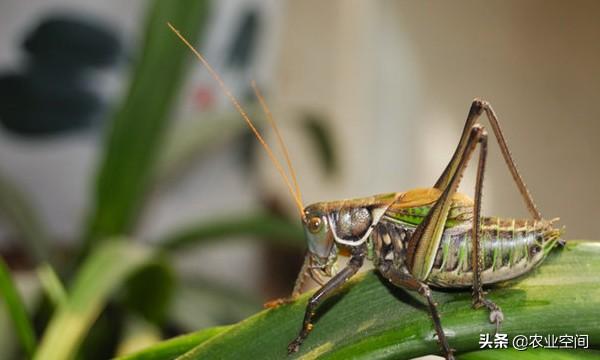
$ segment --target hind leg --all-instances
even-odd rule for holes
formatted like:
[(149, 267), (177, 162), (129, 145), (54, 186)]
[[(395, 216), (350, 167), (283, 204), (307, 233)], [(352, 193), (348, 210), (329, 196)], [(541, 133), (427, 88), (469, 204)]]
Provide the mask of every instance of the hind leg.
[(480, 217), (483, 182), (487, 155), (487, 135), (484, 131), (479, 139), (480, 149), (480, 153), (477, 171), (474, 202), (472, 234), (471, 236), (472, 242), (472, 247), (471, 260), (473, 271), (473, 307), (477, 309), (484, 306), (491, 312), (489, 318), (491, 322), (496, 324), (496, 332), (498, 332), (500, 325), (504, 318), (504, 316), (499, 306), (484, 297), (485, 294), (482, 287), (483, 255), (481, 243), (481, 215)]
[(542, 219), (541, 214), (537, 208), (530, 193), (521, 176), (517, 168), (501, 129), (498, 118), (490, 104), (486, 101), (475, 99), (471, 105), (459, 143), (451, 160), (442, 174), (433, 187), (442, 190), (446, 188), (450, 182), (454, 174), (458, 169), (461, 156), (467, 145), (469, 133), (473, 127), (478, 124), (481, 114), (485, 112), (497, 141), (506, 164), (521, 195), (532, 217), (536, 220)]
[[(497, 330), (503, 318), (503, 314), (497, 305), (484, 297), (481, 276), (483, 269), (480, 233), (481, 222), (480, 214), (483, 178), (487, 153), (487, 134), (481, 125), (475, 123), (469, 131), (467, 139), (463, 145), (459, 145), (460, 153), (456, 156), (457, 166), (452, 165), (453, 160), (446, 169), (454, 169), (452, 175), (439, 198), (429, 211), (427, 215), (416, 229), (408, 243), (407, 264), (411, 275), (422, 282), (426, 281), (439, 246), (444, 231), (449, 210), (452, 203), (452, 197), (457, 191), (461, 179), (470, 159), (479, 144), (480, 149), (473, 215), (472, 238), (473, 243), (471, 257), (473, 272), (473, 308), (486, 306), (490, 312), (490, 320), (495, 323)], [(472, 108), (469, 118), (478, 111)]]

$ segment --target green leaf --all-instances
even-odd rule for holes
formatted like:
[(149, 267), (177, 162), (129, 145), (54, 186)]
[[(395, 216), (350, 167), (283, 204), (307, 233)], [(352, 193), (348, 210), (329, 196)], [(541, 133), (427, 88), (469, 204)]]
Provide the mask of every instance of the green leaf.
[(3, 259), (0, 257), (0, 294), (6, 305), (15, 326), (17, 334), (26, 353), (30, 357), (35, 350), (36, 344), (36, 338), (25, 306), (13, 282), (8, 269)]
[(66, 292), (58, 276), (50, 264), (44, 263), (36, 270), (39, 279), (41, 284), (49, 299), (55, 307), (60, 305), (65, 302), (67, 297)]
[(225, 324), (238, 322), (262, 309), (263, 301), (258, 297), (243, 290), (233, 287), (225, 282), (215, 279), (205, 278), (195, 275), (180, 277), (174, 299), (169, 312), (171, 322), (176, 324), (183, 329), (200, 329)]
[(89, 220), (86, 246), (88, 251), (94, 242), (112, 236), (130, 232), (135, 223), (151, 180), (151, 176), (161, 148), (171, 109), (184, 74), (184, 61), (189, 55), (189, 50), (185, 49), (166, 25), (167, 21), (173, 22), (194, 43), (208, 12), (208, 1), (191, 0), (173, 1), (154, 0), (146, 19), (145, 37), (134, 71), (126, 99), (116, 113), (106, 138), (105, 149), (101, 168), (97, 180), (95, 198), (95, 208)]
[[(320, 307), (314, 328), (299, 352), (289, 359), (405, 359), (439, 352), (431, 322), (421, 297), (393, 286), (371, 271), (349, 282), (342, 291)], [(600, 243), (570, 242), (566, 249), (556, 249), (541, 266), (522, 279), (498, 286), (488, 296), (502, 307), (506, 317), (501, 330), (511, 338), (516, 335), (551, 334), (588, 334), (591, 347), (600, 347)], [(275, 359), (286, 358), (286, 345), (298, 334), (309, 293), (293, 304), (264, 311), (233, 326), (227, 331), (201, 344), (186, 354), (185, 359), (238, 359), (242, 352), (246, 358)], [(479, 349), (479, 334), (494, 332), (495, 326), (489, 323), (487, 310), (472, 310), (470, 291), (435, 292), (434, 297), (438, 302), (444, 328), (448, 335), (450, 345), (461, 353)]]
[[(235, 138), (235, 136), (243, 132), (247, 127), (240, 115), (234, 110), (223, 111), (198, 114), (198, 118), (193, 121), (183, 121), (170, 131), (164, 146), (164, 151), (160, 154), (153, 181), (158, 186), (168, 185), (169, 181), (176, 178), (193, 164), (205, 152), (211, 148)], [(261, 118), (254, 115), (256, 111), (255, 106), (245, 106), (248, 115), (252, 117), (257, 126), (262, 122)]]
[(230, 327), (228, 326), (224, 326), (220, 327), (215, 327), (176, 337), (160, 343), (141, 351), (118, 358), (118, 360), (171, 360), (215, 336), (224, 332)]
[(7, 224), (12, 226), (22, 237), (25, 245), (35, 260), (39, 262), (46, 260), (48, 256), (48, 234), (42, 222), (24, 194), (13, 184), (6, 178), (0, 176), (0, 214), (7, 220)]
[(193, 224), (184, 229), (172, 234), (157, 242), (160, 247), (167, 250), (180, 250), (199, 243), (203, 243), (236, 236), (255, 236), (277, 244), (303, 248), (305, 243), (304, 234), (302, 228), (279, 216), (268, 214), (258, 214), (254, 215), (235, 215), (216, 219), (197, 224)]
[(95, 250), (85, 261), (78, 272), (66, 299), (56, 310), (44, 334), (34, 359), (54, 360), (69, 359), (73, 357), (89, 329), (100, 313), (112, 292), (134, 273), (153, 263), (154, 253), (146, 248), (128, 243), (127, 239), (114, 239), (106, 242)]
[(161, 341), (160, 333), (160, 329), (153, 324), (148, 322), (142, 318), (129, 315), (126, 319), (124, 328), (124, 335), (121, 339), (117, 351), (117, 355), (124, 355), (136, 352), (142, 349), (145, 349)]
[(579, 350), (557, 349), (543, 349), (539, 348), (520, 351), (509, 348), (507, 349), (494, 349), (471, 352), (460, 356), (460, 360), (513, 360), (511, 359), (528, 360), (548, 359), (557, 360), (588, 360), (600, 359), (600, 351), (596, 350)]
[(159, 256), (151, 265), (147, 266), (141, 271), (136, 272), (127, 282), (124, 287), (124, 304), (150, 322), (157, 325), (162, 325), (166, 317), (168, 308), (174, 294), (176, 281), (174, 272), (166, 260)]

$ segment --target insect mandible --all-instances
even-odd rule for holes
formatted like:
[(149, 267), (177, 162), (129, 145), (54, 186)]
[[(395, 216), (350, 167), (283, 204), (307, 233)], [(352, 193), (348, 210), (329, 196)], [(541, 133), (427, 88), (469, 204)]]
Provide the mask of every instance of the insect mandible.
[[(493, 109), (486, 101), (476, 99), (472, 102), (460, 140), (451, 160), (433, 187), (378, 195), (364, 198), (316, 203), (304, 207), (294, 171), (283, 141), (261, 94), (253, 83), (256, 94), (275, 132), (286, 159), (292, 182), (269, 147), (237, 100), (205, 59), (172, 25), (168, 24), (171, 29), (199, 59), (218, 83), (260, 142), (283, 179), (297, 206), (307, 239), (308, 250), (290, 298), (273, 301), (270, 306), (291, 302), (299, 295), (308, 275), (321, 285), (308, 302), (299, 335), (288, 345), (288, 354), (297, 352), (312, 329), (315, 310), (327, 297), (358, 272), (366, 260), (370, 260), (383, 277), (396, 286), (415, 291), (425, 298), (442, 351), (446, 359), (454, 359), (453, 351), (444, 333), (430, 286), (441, 288), (472, 288), (472, 307), (488, 309), (490, 322), (495, 323), (497, 332), (504, 317), (500, 307), (486, 297), (481, 286), (511, 279), (529, 272), (541, 263), (555, 246), (564, 244), (561, 235), (562, 231), (553, 225), (558, 219), (547, 220), (542, 217), (517, 169)], [(531, 220), (480, 216), (482, 191), (487, 155), (488, 133), (478, 121), (483, 113), (487, 117), (506, 164), (531, 216)], [(467, 166), (478, 148), (479, 152), (474, 199), (456, 191)], [(351, 253), (348, 264), (338, 272), (333, 272), (340, 251)], [(469, 256), (459, 256), (460, 249), (467, 249)], [(326, 282), (322, 283), (322, 275), (332, 277)]]

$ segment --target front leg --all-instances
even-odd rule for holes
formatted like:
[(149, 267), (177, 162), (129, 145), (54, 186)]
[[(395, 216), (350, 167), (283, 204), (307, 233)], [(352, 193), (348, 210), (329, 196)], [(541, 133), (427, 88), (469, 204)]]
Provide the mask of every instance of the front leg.
[(331, 295), (332, 292), (338, 288), (354, 275), (355, 275), (362, 266), (366, 255), (366, 248), (364, 245), (357, 248), (352, 248), (352, 256), (347, 266), (316, 291), (310, 299), (306, 307), (304, 319), (302, 327), (298, 335), (288, 346), (288, 354), (290, 354), (298, 351), (301, 345), (311, 331), (313, 327), (312, 321), (315, 311), (319, 304)]

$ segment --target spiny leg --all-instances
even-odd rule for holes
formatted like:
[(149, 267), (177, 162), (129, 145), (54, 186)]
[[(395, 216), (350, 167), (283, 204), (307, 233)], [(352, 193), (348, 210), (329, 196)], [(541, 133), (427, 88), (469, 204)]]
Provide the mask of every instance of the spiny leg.
[(500, 324), (504, 318), (502, 311), (495, 303), (485, 298), (482, 286), (483, 256), (481, 246), (481, 235), (480, 231), (481, 227), (481, 204), (483, 184), (487, 154), (487, 134), (484, 130), (479, 137), (480, 151), (476, 180), (473, 217), (472, 236), (472, 248), (471, 259), (473, 274), (473, 307), (476, 308), (486, 306), (490, 312), (489, 318), (491, 322), (496, 324), (496, 332), (499, 331)]
[(474, 124), (470, 130), (463, 146), (459, 146), (460, 152), (456, 157), (457, 161), (456, 168), (441, 195), (413, 234), (408, 244), (408, 252), (407, 264), (411, 274), (416, 277), (418, 281), (424, 282), (428, 276), (444, 230), (453, 195), (455, 194), (468, 163), (477, 145), (480, 144), (482, 150), (478, 168), (478, 177), (476, 193), (476, 207), (474, 211), (473, 235), (474, 247), (473, 257), (474, 287), (474, 305), (480, 306), (485, 305), (493, 313), (489, 316), (498, 327), (503, 315), (498, 306), (483, 297), (483, 293), (481, 289), (481, 274), (482, 268), (481, 259), (479, 255), (480, 241), (479, 237), (480, 221), (481, 194), (483, 175), (487, 150), (487, 135), (485, 131), (479, 124)]
[(450, 161), (434, 185), (434, 188), (442, 190), (447, 188), (458, 169), (461, 159), (465, 152), (470, 134), (474, 124), (475, 124), (483, 112), (482, 102), (476, 98), (471, 104), (459, 142), (455, 151)]
[[(407, 267), (411, 281), (406, 281), (406, 274), (400, 275), (392, 273), (388, 274), (390, 280), (419, 291), (427, 298), (430, 305), (430, 310), (439, 339), (447, 358), (452, 359), (453, 355), (443, 332), (435, 304), (432, 299), (428, 287), (423, 286), (428, 276), (441, 240), (452, 201), (452, 197), (456, 192), (467, 164), (481, 137), (486, 134), (480, 125), (474, 125), (469, 131), (463, 146), (459, 147), (460, 151), (457, 157), (456, 171), (453, 172), (451, 177), (440, 196), (419, 225), (415, 230), (408, 242), (407, 251)], [(381, 269), (382, 273), (386, 273), (386, 269)], [(405, 276), (404, 280), (398, 276)]]
[(464, 151), (469, 133), (470, 129), (476, 124), (478, 119), (483, 112), (485, 112), (497, 140), (506, 164), (521, 194), (532, 217), (536, 220), (540, 220), (542, 217), (533, 200), (531, 195), (520, 174), (515, 164), (499, 124), (498, 119), (493, 109), (489, 103), (479, 99), (475, 99), (472, 103), (458, 146), (451, 160), (442, 174), (433, 187), (440, 189), (446, 188), (457, 169), (460, 161), (460, 156)]
[(450, 208), (452, 204), (452, 197), (456, 193), (467, 164), (484, 131), (482, 127), (476, 124), (470, 130), (464, 147), (461, 147), (461, 152), (457, 155), (458, 162), (450, 180), (443, 190), (441, 194), (420, 224), (416, 228), (408, 242), (407, 251), (407, 264), (411, 274), (421, 281), (425, 281), (430, 272), (437, 250), (439, 247)]
[(351, 257), (347, 266), (316, 291), (310, 299), (306, 307), (304, 319), (302, 327), (298, 335), (288, 346), (288, 354), (290, 354), (298, 351), (300, 346), (313, 328), (312, 320), (315, 314), (315, 311), (319, 304), (331, 295), (331, 293), (342, 285), (355, 274), (362, 267), (366, 253), (366, 248), (364, 245), (357, 248), (353, 248)]
[(437, 336), (437, 340), (447, 360), (454, 360), (453, 351), (455, 350), (450, 347), (442, 327), (439, 313), (437, 309), (437, 304), (433, 299), (431, 292), (428, 286), (422, 282), (419, 281), (407, 272), (403, 272), (394, 267), (389, 261), (379, 266), (379, 272), (394, 285), (400, 287), (415, 291), (426, 298), (431, 316)]

